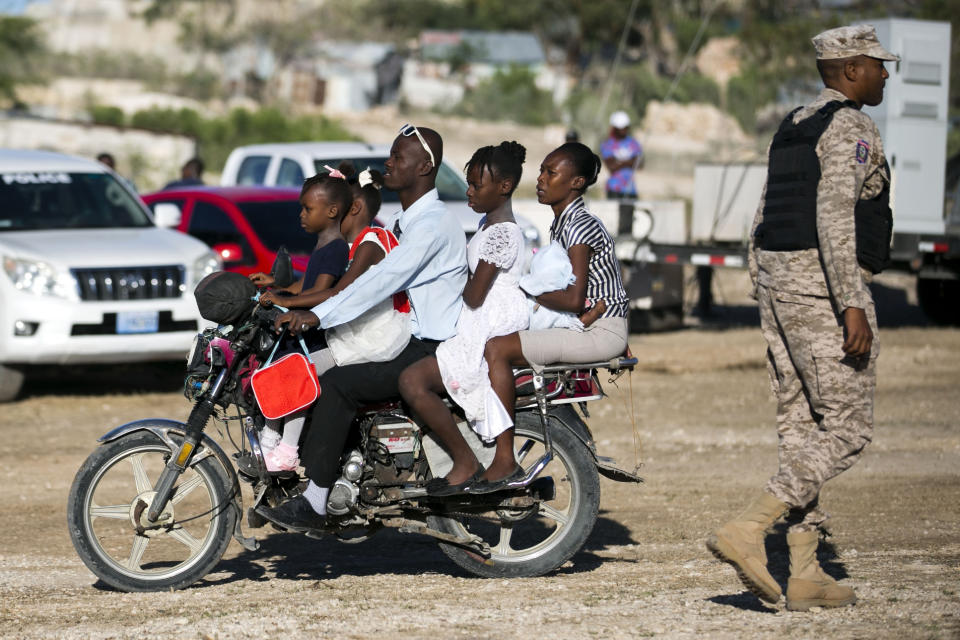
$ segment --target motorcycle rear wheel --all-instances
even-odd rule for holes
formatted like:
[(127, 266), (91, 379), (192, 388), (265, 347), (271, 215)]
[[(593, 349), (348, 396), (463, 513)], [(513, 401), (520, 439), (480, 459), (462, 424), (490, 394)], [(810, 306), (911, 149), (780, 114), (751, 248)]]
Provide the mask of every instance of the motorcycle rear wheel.
[[(461, 515), (454, 517), (429, 516), (428, 522), (433, 528), (455, 535), (477, 535), (490, 545), (492, 554), (489, 561), (459, 546), (441, 543), (440, 548), (457, 565), (475, 575), (492, 578), (535, 577), (551, 572), (565, 563), (584, 545), (592, 530), (598, 513), (600, 496), (599, 478), (594, 458), (587, 446), (568, 429), (554, 422), (551, 429), (555, 457), (538, 477), (552, 477), (556, 493), (552, 500), (541, 502), (535, 512), (526, 517), (521, 513), (485, 513), (482, 517), (472, 518)], [(516, 418), (515, 447), (519, 463), (528, 470), (544, 452), (544, 435), (538, 416), (530, 413), (519, 413)]]
[(204, 577), (219, 561), (228, 546), (238, 515), (232, 503), (235, 487), (230, 475), (214, 456), (192, 462), (180, 477), (171, 499), (157, 524), (146, 521), (146, 512), (153, 495), (153, 486), (171, 453), (170, 448), (152, 432), (138, 431), (101, 445), (86, 460), (75, 477), (68, 499), (68, 523), (71, 540), (84, 563), (98, 577), (113, 588), (128, 592), (162, 591), (185, 588)]

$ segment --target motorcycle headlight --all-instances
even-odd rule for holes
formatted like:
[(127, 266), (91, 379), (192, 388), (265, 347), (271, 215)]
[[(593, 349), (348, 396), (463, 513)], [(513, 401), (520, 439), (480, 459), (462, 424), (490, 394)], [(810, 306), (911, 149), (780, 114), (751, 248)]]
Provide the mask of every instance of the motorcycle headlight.
[(76, 279), (68, 272), (59, 270), (51, 264), (43, 261), (7, 256), (3, 256), (3, 267), (5, 272), (17, 289), (37, 295), (43, 295), (61, 298), (69, 300), (79, 300)]
[(211, 251), (204, 253), (195, 260), (192, 266), (192, 274), (193, 278), (191, 290), (206, 276), (213, 272), (222, 270), (223, 266), (222, 260), (218, 255)]

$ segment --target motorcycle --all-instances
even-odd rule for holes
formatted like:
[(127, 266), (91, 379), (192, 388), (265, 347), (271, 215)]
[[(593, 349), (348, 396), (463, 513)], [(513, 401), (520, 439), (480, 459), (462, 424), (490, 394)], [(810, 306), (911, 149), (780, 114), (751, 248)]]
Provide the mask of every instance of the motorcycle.
[[(272, 328), (278, 309), (265, 308), (254, 302), (239, 323), (204, 330), (197, 337), (189, 356), (184, 392), (193, 405), (186, 422), (157, 418), (134, 421), (107, 432), (76, 474), (68, 498), (69, 533), (77, 552), (88, 568), (105, 583), (124, 592), (180, 590), (202, 579), (217, 565), (233, 537), (248, 551), (259, 549), (257, 541), (243, 532), (241, 481), (252, 486), (253, 504), (247, 512), (247, 525), (254, 529), (268, 524), (254, 509), (261, 504), (274, 506), (301, 493), (306, 481), (295, 472), (268, 473), (257, 437), (265, 422), (250, 387), (250, 375), (265, 361), (279, 337)], [(424, 486), (431, 477), (443, 477), (452, 465), (444, 449), (399, 400), (361, 408), (355, 416), (350, 440), (341, 458), (341, 474), (329, 493), (327, 536), (358, 543), (385, 527), (433, 537), (452, 562), (478, 577), (537, 577), (560, 567), (584, 545), (594, 525), (600, 501), (599, 475), (624, 482), (643, 482), (636, 474), (617, 468), (611, 459), (598, 455), (591, 432), (575, 408), (588, 418), (588, 403), (604, 398), (598, 372), (610, 371), (612, 381), (635, 366), (637, 360), (628, 356), (606, 362), (549, 366), (540, 374), (528, 369), (517, 371), (516, 458), (525, 474), (496, 493), (430, 497)], [(484, 465), (491, 461), (493, 448), (483, 444), (462, 418), (460, 428)], [(221, 425), (234, 451), (230, 456), (205, 430), (211, 421)]]

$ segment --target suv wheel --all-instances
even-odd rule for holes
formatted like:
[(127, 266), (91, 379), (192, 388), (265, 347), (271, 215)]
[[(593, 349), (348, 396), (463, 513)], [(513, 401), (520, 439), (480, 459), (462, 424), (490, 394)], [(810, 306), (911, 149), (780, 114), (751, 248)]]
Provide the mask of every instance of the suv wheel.
[(13, 400), (18, 394), (22, 388), (25, 376), (22, 369), (0, 364), (0, 402), (5, 402)]

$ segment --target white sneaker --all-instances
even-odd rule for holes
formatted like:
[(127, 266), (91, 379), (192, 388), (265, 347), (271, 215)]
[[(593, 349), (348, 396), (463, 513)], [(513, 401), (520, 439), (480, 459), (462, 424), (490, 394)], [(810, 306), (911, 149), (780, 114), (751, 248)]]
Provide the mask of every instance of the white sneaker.
[(260, 446), (262, 454), (265, 456), (274, 449), (275, 449), (280, 442), (282, 437), (281, 434), (268, 427), (264, 427), (260, 434)]

